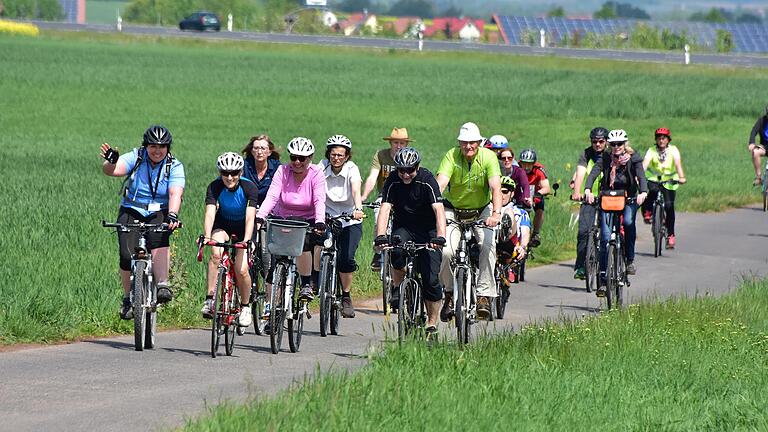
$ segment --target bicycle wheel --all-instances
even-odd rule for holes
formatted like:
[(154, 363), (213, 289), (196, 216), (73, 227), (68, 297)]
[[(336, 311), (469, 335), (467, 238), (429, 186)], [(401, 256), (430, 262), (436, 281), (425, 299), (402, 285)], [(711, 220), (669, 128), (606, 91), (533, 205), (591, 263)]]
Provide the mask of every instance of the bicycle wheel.
[(606, 288), (607, 290), (606, 295), (607, 307), (610, 309), (615, 306), (616, 299), (615, 298), (615, 294), (617, 290), (618, 281), (617, 254), (618, 253), (616, 245), (611, 242), (608, 246), (608, 252), (606, 270)]
[(762, 179), (762, 186), (763, 206), (763, 210), (764, 212), (768, 211), (768, 167), (767, 165), (766, 169), (763, 174)]
[(284, 263), (277, 263), (273, 277), (273, 285), (270, 300), (271, 306), (270, 321), (270, 340), (271, 350), (273, 354), (277, 354), (281, 346), (284, 328), (283, 328), (285, 317), (284, 292), (287, 279), (287, 268)]
[(153, 299), (152, 306), (148, 311), (146, 315), (145, 337), (144, 348), (149, 349), (153, 349), (155, 345), (157, 318), (157, 305), (156, 301), (157, 295), (157, 291), (156, 284), (152, 283), (150, 289), (151, 294), (150, 298)]
[(132, 279), (132, 305), (134, 316), (134, 327), (135, 351), (143, 351), (145, 344), (145, 325), (147, 314), (147, 310), (144, 305), (147, 295), (146, 267), (147, 263), (143, 261), (135, 261)]
[(319, 292), (320, 314), (320, 334), (322, 338), (327, 336), (330, 323), (332, 303), (333, 301), (332, 296), (333, 271), (330, 255), (323, 255), (321, 258), (320, 267)]
[(295, 282), (298, 278), (294, 277), (293, 290), (293, 295), (291, 299), (293, 306), (292, 311), (292, 315), (288, 320), (289, 347), (291, 352), (294, 353), (299, 351), (303, 330), (303, 325), (304, 313), (302, 309), (306, 307), (303, 300), (299, 298), (299, 288)]
[(231, 356), (233, 352), (235, 336), (239, 327), (237, 320), (237, 310), (238, 312), (240, 307), (239, 288), (233, 285), (229, 288), (230, 294), (228, 297), (228, 314), (227, 318), (228, 324), (225, 328), (225, 352), (227, 356)]
[(340, 300), (342, 297), (342, 290), (340, 278), (337, 276), (335, 279), (335, 295), (332, 299), (331, 303), (330, 320), (330, 333), (333, 335), (338, 335), (339, 325), (341, 316), (341, 307)]
[(458, 345), (463, 346), (469, 342), (469, 324), (468, 313), (470, 305), (467, 301), (467, 275), (464, 268), (457, 268), (454, 280), (455, 310), (455, 323), (457, 330)]
[(502, 280), (499, 285), (498, 294), (496, 298), (496, 319), (504, 319), (505, 311), (510, 295), (510, 291), (508, 286)]
[(382, 252), (381, 278), (382, 284), (382, 299), (383, 303), (382, 310), (387, 317), (390, 312), (390, 307), (392, 284), (391, 280), (389, 251), (386, 250)]
[(211, 334), (211, 357), (216, 358), (220, 342), (221, 327), (222, 321), (222, 301), (225, 279), (225, 270), (221, 267), (218, 271), (213, 296)]
[(264, 334), (265, 323), (262, 319), (265, 307), (265, 292), (263, 291), (264, 283), (260, 269), (263, 266), (258, 258), (250, 269), (252, 283), (250, 297), (254, 330), (256, 335), (260, 335)]
[(410, 331), (421, 324), (421, 305), (420, 290), (418, 284), (414, 279), (410, 279), (406, 288), (408, 319), (408, 331)]
[(519, 269), (519, 274), (517, 275), (517, 279), (524, 282), (525, 280), (525, 272), (526, 268), (527, 256), (520, 262)]
[(654, 257), (659, 257), (662, 253), (662, 247), (664, 239), (663, 228), (663, 208), (659, 205), (655, 205), (654, 210), (652, 223), (652, 227), (654, 242)]
[(408, 303), (406, 298), (407, 286), (406, 288), (407, 278), (401, 282), (399, 287), (398, 310), (398, 318), (397, 322), (398, 336), (398, 341), (403, 341), (408, 333), (408, 324), (407, 326), (408, 313), (407, 309)]
[(626, 260), (624, 256), (625, 255), (621, 243), (617, 249), (616, 264), (618, 280), (616, 287), (615, 304), (617, 308), (621, 309), (624, 305), (624, 291), (626, 286), (628, 286), (628, 276), (626, 270)]

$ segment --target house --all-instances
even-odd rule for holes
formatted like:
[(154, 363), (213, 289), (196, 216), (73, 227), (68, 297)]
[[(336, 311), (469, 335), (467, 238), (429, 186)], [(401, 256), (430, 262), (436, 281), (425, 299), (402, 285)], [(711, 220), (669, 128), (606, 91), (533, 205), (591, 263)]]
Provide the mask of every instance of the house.
[(422, 20), (418, 17), (400, 17), (394, 21), (393, 25), (393, 29), (395, 33), (399, 35), (403, 35), (410, 32), (412, 28), (418, 22)]
[(439, 18), (434, 18), (432, 25), (425, 30), (425, 37), (432, 37), (439, 33), (444, 34), (446, 38), (453, 39), (459, 39), (467, 41), (472, 40), (476, 40), (482, 37), (485, 24), (482, 19), (457, 18), (451, 17), (441, 17)]
[(339, 22), (339, 27), (346, 37), (357, 33), (358, 34), (364, 29), (373, 34), (377, 33), (379, 28), (378, 21), (375, 15), (358, 13), (350, 15), (347, 19)]

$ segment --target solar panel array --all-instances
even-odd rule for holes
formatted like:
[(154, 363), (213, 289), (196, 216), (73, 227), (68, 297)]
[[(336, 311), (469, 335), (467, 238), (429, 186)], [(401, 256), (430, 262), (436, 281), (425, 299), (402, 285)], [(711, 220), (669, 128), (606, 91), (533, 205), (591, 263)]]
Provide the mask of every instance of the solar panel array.
[(506, 35), (510, 44), (515, 45), (528, 44), (522, 38), (525, 33), (532, 32), (537, 36), (540, 29), (545, 29), (548, 39), (558, 42), (565, 36), (570, 38), (575, 32), (579, 32), (583, 37), (586, 33), (605, 34), (626, 33), (630, 36), (637, 23), (642, 22), (660, 29), (668, 29), (679, 35), (684, 31), (698, 45), (715, 48), (717, 36), (717, 29), (723, 29), (729, 31), (733, 38), (733, 52), (746, 53), (763, 53), (768, 52), (768, 25), (753, 23), (726, 23), (682, 22), (660, 22), (618, 19), (604, 20), (582, 19), (571, 19), (555, 17), (540, 18), (517, 16), (497, 16), (497, 23)]

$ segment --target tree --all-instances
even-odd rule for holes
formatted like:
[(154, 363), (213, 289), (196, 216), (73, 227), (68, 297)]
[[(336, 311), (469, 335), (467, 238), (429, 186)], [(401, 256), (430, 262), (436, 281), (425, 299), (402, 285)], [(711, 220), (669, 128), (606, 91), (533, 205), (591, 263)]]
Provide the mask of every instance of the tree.
[(717, 23), (724, 23), (733, 20), (733, 14), (730, 12), (722, 8), (711, 8), (707, 13), (699, 12), (692, 14), (689, 18), (690, 21), (699, 21)]
[(565, 17), (566, 15), (563, 7), (561, 6), (555, 6), (548, 11), (547, 14), (548, 17)]
[(593, 14), (593, 18), (598, 19), (612, 19), (617, 17), (615, 5), (613, 2), (607, 2), (602, 5), (601, 9), (597, 11)]
[(434, 17), (434, 6), (429, 0), (400, 0), (392, 6), (387, 14), (394, 16), (415, 16), (429, 18)]
[(750, 12), (743, 12), (736, 20), (736, 22), (741, 23), (755, 23), (759, 24), (762, 23), (762, 19), (757, 15), (754, 14)]
[(369, 10), (371, 9), (371, 0), (344, 0), (338, 5), (338, 9), (342, 11), (351, 13), (362, 12), (364, 9)]
[(650, 19), (650, 15), (642, 9), (633, 6), (627, 3), (619, 3), (612, 1), (608, 1), (602, 5), (601, 9), (597, 11), (592, 16), (597, 19), (625, 18), (636, 19)]

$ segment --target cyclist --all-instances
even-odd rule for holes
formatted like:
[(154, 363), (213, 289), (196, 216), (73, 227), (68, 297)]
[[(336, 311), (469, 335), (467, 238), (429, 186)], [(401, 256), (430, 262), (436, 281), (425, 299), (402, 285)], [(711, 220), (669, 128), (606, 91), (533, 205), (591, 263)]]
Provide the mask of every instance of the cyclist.
[[(751, 153), (755, 172), (755, 179), (752, 185), (757, 186), (762, 184), (761, 169), (761, 156), (766, 155), (766, 146), (768, 143), (768, 106), (766, 106), (761, 116), (756, 121), (750, 133), (748, 141), (748, 149)], [(755, 139), (759, 134), (759, 144), (757, 144)]]
[[(475, 238), (481, 248), (479, 260), (477, 291), (477, 310), (479, 318), (490, 319), (492, 297), (497, 296), (495, 280), (496, 244), (493, 229), (499, 222), (501, 217), (500, 172), (498, 161), (493, 152), (480, 146), (482, 139), (478, 126), (474, 123), (468, 122), (461, 126), (458, 138), (458, 147), (448, 151), (440, 163), (437, 173), (437, 179), (441, 192), (445, 193), (446, 218), (465, 221), (483, 219), (488, 227), (474, 229)], [(446, 297), (440, 314), (441, 320), (448, 321), (453, 314), (452, 281), (451, 261), (454, 251), (460, 240), (460, 231), (454, 227), (447, 235), (448, 247), (444, 248), (440, 276), (441, 281), (446, 288)]]
[[(408, 146), (413, 140), (409, 138), (408, 132), (406, 128), (400, 128), (394, 127), (389, 136), (382, 138), (390, 143), (390, 147), (382, 149), (376, 152), (371, 163), (370, 171), (369, 175), (364, 184), (362, 195), (362, 200), (365, 202), (376, 187), (377, 193), (376, 201), (381, 203), (381, 193), (383, 189), (383, 185), (390, 173), (396, 170), (393, 159), (395, 155), (400, 149)], [(370, 265), (372, 271), (380, 271), (381, 257), (379, 252), (375, 252)], [(379, 210), (375, 208), (374, 216), (377, 220)]]
[[(500, 156), (501, 152), (506, 149), (509, 149), (509, 145), (508, 141), (506, 137), (502, 135), (494, 135), (489, 138), (483, 140), (483, 146), (495, 152), (497, 156)], [(514, 162), (516, 165), (517, 163), (515, 160)]]
[[(325, 158), (319, 165), (323, 172), (326, 183), (326, 211), (331, 217), (338, 216), (344, 213), (351, 213), (355, 219), (350, 221), (340, 220), (343, 228), (337, 241), (338, 249), (336, 269), (338, 270), (342, 287), (342, 316), (346, 318), (354, 318), (355, 314), (350, 295), (354, 273), (357, 269), (355, 254), (362, 236), (362, 226), (361, 221), (364, 215), (362, 211), (362, 202), (360, 193), (362, 181), (358, 166), (352, 160), (352, 143), (345, 135), (334, 135), (327, 139)], [(315, 255), (313, 275), (315, 286), (319, 286), (318, 282), (320, 259), (319, 246), (315, 251)]]
[[(179, 214), (185, 183), (184, 166), (171, 153), (172, 136), (169, 130), (163, 126), (153, 124), (144, 133), (141, 148), (135, 148), (130, 152), (121, 156), (117, 148), (113, 148), (107, 143), (101, 144), (101, 155), (105, 160), (102, 169), (105, 175), (116, 177), (126, 177), (123, 184), (122, 197), (117, 223), (133, 223), (137, 220), (142, 222), (155, 224), (164, 222), (168, 224), (171, 231), (180, 225)], [(173, 294), (168, 282), (169, 268), (169, 242), (170, 232), (160, 233), (149, 232), (147, 236), (148, 246), (152, 252), (154, 277), (157, 281), (157, 303), (165, 303), (173, 299)], [(120, 256), (120, 275), (124, 294), (119, 314), (122, 319), (133, 319), (133, 313), (129, 296), (131, 281), (131, 255), (138, 241), (138, 233), (123, 233), (118, 231), (118, 237)]]
[(530, 193), (532, 197), (532, 207), (534, 211), (533, 230), (530, 245), (532, 247), (538, 247), (541, 241), (540, 234), (544, 218), (544, 196), (551, 192), (551, 188), (543, 165), (537, 161), (537, 154), (534, 149), (530, 148), (521, 152), (519, 161), (521, 166), (527, 173)]
[[(205, 198), (204, 235), (205, 239), (223, 243), (234, 237), (243, 243), (252, 237), (258, 197), (258, 189), (252, 181), (242, 177), (245, 160), (238, 154), (228, 151), (217, 158), (217, 166), (220, 176), (209, 184)], [(250, 299), (251, 279), (248, 266), (247, 254), (244, 249), (236, 249), (234, 260), (236, 283), (240, 291), (241, 308), (237, 324), (243, 327), (251, 326), (252, 318)], [(221, 247), (214, 247), (208, 263), (207, 295), (201, 312), (204, 318), (213, 319), (214, 295), (218, 267), (223, 251)]]
[(655, 147), (648, 148), (643, 161), (643, 166), (648, 183), (649, 191), (648, 199), (642, 204), (644, 223), (651, 223), (653, 204), (659, 192), (663, 193), (666, 218), (665, 223), (668, 235), (666, 249), (674, 249), (676, 242), (674, 227), (675, 223), (674, 201), (678, 184), (667, 184), (661, 185), (658, 181), (659, 177), (662, 181), (673, 180), (682, 183), (686, 182), (679, 150), (675, 145), (671, 145), (671, 134), (668, 128), (662, 127), (655, 130)]
[[(509, 264), (515, 259), (521, 260), (525, 258), (530, 238), (531, 225), (528, 213), (516, 206), (512, 198), (516, 187), (515, 181), (510, 176), (502, 176), (500, 180), (501, 184), (502, 204), (502, 224), (498, 227), (499, 233), (497, 247), (497, 260), (505, 264)], [(515, 277), (510, 268), (510, 274), (506, 276), (508, 281), (513, 281)], [(509, 218), (509, 226), (505, 227), (505, 216)]]
[[(581, 153), (570, 185), (573, 190), (571, 199), (575, 201), (581, 201), (584, 194), (584, 181), (585, 177), (606, 150), (607, 137), (609, 132), (605, 127), (595, 127), (590, 132), (589, 137), (591, 145), (583, 150)], [(587, 243), (590, 230), (595, 219), (596, 208), (592, 205), (582, 203), (579, 212), (579, 222), (577, 238), (577, 255), (574, 270), (574, 279), (586, 280), (586, 271), (585, 267)], [(592, 184), (590, 188), (593, 191), (599, 190), (596, 184)], [(600, 176), (595, 181), (599, 182)]]
[[(287, 146), (287, 150), (290, 156), (290, 163), (282, 165), (276, 171), (266, 197), (257, 212), (256, 219), (257, 230), (264, 224), (266, 218), (270, 215), (281, 218), (304, 220), (314, 225), (314, 231), (317, 236), (325, 233), (326, 193), (326, 184), (322, 169), (318, 166), (311, 163), (315, 148), (311, 140), (303, 137), (296, 137), (291, 140)], [(311, 255), (312, 243), (308, 238), (304, 246), (304, 252), (297, 259), (297, 266), (301, 279), (301, 285), (300, 296), (309, 302), (314, 298), (311, 283), (312, 261)], [(267, 278), (267, 282), (271, 282), (271, 273)], [(265, 305), (265, 316), (267, 315), (268, 305)], [(275, 266), (271, 265), (269, 269), (273, 270)]]
[(245, 158), (244, 163), (244, 171), (242, 177), (251, 181), (258, 187), (258, 204), (260, 204), (265, 198), (273, 177), (280, 164), (279, 160), (280, 156), (269, 136), (264, 134), (251, 137), (248, 144), (243, 148), (241, 152)]
[[(432, 173), (426, 169), (420, 167), (421, 157), (415, 148), (405, 147), (396, 153), (394, 160), (398, 176), (390, 176), (384, 184), (381, 208), (377, 219), (375, 245), (379, 247), (389, 244), (389, 239), (386, 235), (390, 212), (394, 211), (392, 222), (392, 236), (399, 236), (402, 241), (413, 241), (417, 243), (430, 243), (434, 250), (423, 250), (418, 253), (417, 266), (422, 283), (422, 291), (427, 313), (427, 323), (426, 332), (428, 336), (435, 334), (443, 291), (438, 276), (440, 269), (442, 256), (439, 251), (445, 244), (445, 213), (439, 186)], [(392, 251), (393, 287), (399, 286), (404, 277), (405, 258), (397, 248)], [(399, 300), (393, 296), (393, 304)]]
[(531, 201), (530, 196), (530, 192), (527, 173), (517, 163), (514, 158), (514, 154), (511, 148), (504, 148), (499, 154), (500, 167), (502, 176), (508, 176), (515, 182), (516, 186), (512, 198), (516, 205), (522, 205), (527, 203), (530, 208)]
[[(591, 187), (602, 173), (602, 178), (599, 183), (599, 191), (612, 190), (624, 190), (627, 197), (636, 197), (636, 202), (627, 204), (623, 212), (623, 221), (625, 245), (625, 256), (627, 260), (627, 274), (634, 275), (636, 271), (634, 260), (636, 233), (635, 217), (638, 205), (642, 205), (646, 198), (648, 189), (641, 158), (629, 145), (627, 135), (624, 130), (618, 129), (609, 131), (607, 140), (611, 147), (611, 152), (603, 152), (588, 175), (584, 193), (588, 203), (592, 203), (596, 200)], [(601, 296), (605, 295), (605, 274), (607, 259), (607, 244), (609, 239), (611, 228), (608, 224), (608, 213), (603, 213), (601, 219), (600, 286), (596, 294)]]

